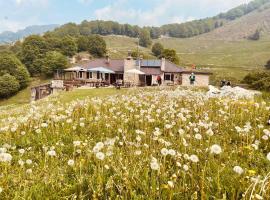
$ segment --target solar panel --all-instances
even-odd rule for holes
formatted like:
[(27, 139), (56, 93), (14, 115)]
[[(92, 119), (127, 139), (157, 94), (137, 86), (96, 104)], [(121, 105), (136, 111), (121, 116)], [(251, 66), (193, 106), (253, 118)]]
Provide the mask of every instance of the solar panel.
[[(161, 61), (159, 60), (142, 60), (141, 63), (141, 67), (160, 67), (161, 65)], [(139, 61), (136, 61), (137, 66), (139, 63)]]

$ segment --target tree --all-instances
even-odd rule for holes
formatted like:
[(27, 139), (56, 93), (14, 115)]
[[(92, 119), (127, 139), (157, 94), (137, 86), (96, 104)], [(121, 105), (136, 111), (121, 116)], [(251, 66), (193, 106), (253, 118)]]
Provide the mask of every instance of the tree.
[(90, 35), (92, 36), (88, 36), (88, 45), (87, 49), (90, 54), (96, 57), (103, 57), (106, 53), (107, 52), (106, 47), (106, 43), (102, 37), (98, 35)]
[(139, 38), (139, 45), (145, 47), (149, 47), (152, 43), (149, 31), (147, 29), (143, 29), (140, 33)]
[(84, 51), (88, 51), (89, 48), (90, 50), (89, 43), (89, 37), (85, 36), (80, 36), (77, 40), (78, 51), (80, 52)]
[(26, 38), (22, 45), (22, 49), (20, 54), (20, 58), (25, 65), (32, 76), (41, 74), (40, 73), (40, 68), (36, 68), (36, 67), (34, 64), (37, 58), (38, 59), (43, 57), (43, 56), (48, 50), (47, 44), (44, 38), (40, 36), (36, 35), (33, 35)]
[(270, 69), (270, 60), (268, 60), (265, 66), (267, 69)]
[(61, 53), (64, 55), (71, 57), (75, 55), (77, 51), (77, 45), (74, 39), (75, 38), (69, 37), (71, 36), (67, 36), (63, 38), (61, 45)]
[(0, 75), (9, 74), (16, 78), (16, 79), (19, 83), (20, 87), (20, 89), (24, 88), (28, 85), (30, 77), (30, 76), (26, 68), (21, 62), (13, 53), (8, 52), (4, 52), (0, 54)]
[(0, 98), (4, 98), (9, 97), (19, 91), (20, 85), (18, 81), (15, 77), (10, 75), (11, 74), (5, 74), (2, 76), (0, 76)]
[(175, 50), (173, 49), (164, 49), (164, 50), (161, 56), (176, 64), (179, 64), (179, 59), (177, 55)]
[(68, 61), (66, 57), (67, 56), (65, 56), (59, 52), (55, 51), (50, 51), (49, 53), (48, 51), (42, 61), (42, 65), (41, 69), (42, 73), (49, 77), (53, 76), (54, 72), (59, 69), (65, 69), (68, 65)]
[(159, 43), (155, 43), (152, 48), (152, 53), (157, 57), (158, 57), (162, 54), (164, 49), (163, 45)]

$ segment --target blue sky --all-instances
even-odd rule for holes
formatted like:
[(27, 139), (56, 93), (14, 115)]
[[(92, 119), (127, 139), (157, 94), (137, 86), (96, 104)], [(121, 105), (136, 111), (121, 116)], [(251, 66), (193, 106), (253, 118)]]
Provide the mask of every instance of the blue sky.
[(84, 20), (92, 20), (97, 19), (112, 20), (124, 23), (136, 24), (141, 26), (148, 25), (154, 25), (156, 26), (169, 23), (179, 23), (191, 20), (212, 16), (241, 4), (250, 1), (248, 0), (0, 0), (0, 6), (1, 10), (0, 17), (0, 32), (8, 30), (15, 31), (30, 25), (55, 24), (63, 24), (69, 22), (74, 22), (78, 23)]

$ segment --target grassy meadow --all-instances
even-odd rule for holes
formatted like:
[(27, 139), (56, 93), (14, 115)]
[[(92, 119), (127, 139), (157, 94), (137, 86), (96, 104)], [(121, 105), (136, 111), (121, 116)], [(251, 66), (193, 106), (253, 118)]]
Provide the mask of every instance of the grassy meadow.
[(269, 143), (270, 129), (267, 123), (269, 116), (270, 104), (261, 98), (251, 99), (234, 99), (223, 97), (209, 97), (203, 89), (161, 87), (161, 88), (128, 89), (124, 90), (106, 89), (78, 90), (53, 96), (31, 104), (13, 110), (5, 109), (1, 110), (0, 125), (1, 140), (0, 157), (0, 195), (1, 199), (146, 199), (202, 199), (267, 199), (270, 195), (270, 176), (269, 172), (270, 164), (270, 148)]

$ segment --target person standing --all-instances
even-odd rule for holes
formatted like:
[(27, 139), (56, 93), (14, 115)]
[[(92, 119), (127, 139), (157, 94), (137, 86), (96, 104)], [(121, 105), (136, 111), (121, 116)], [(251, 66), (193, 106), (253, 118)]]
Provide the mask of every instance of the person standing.
[(193, 73), (192, 72), (189, 78), (190, 80), (190, 85), (194, 85), (194, 84), (196, 80), (195, 74)]
[(157, 82), (159, 86), (163, 83), (162, 82), (161, 76), (157, 76)]

